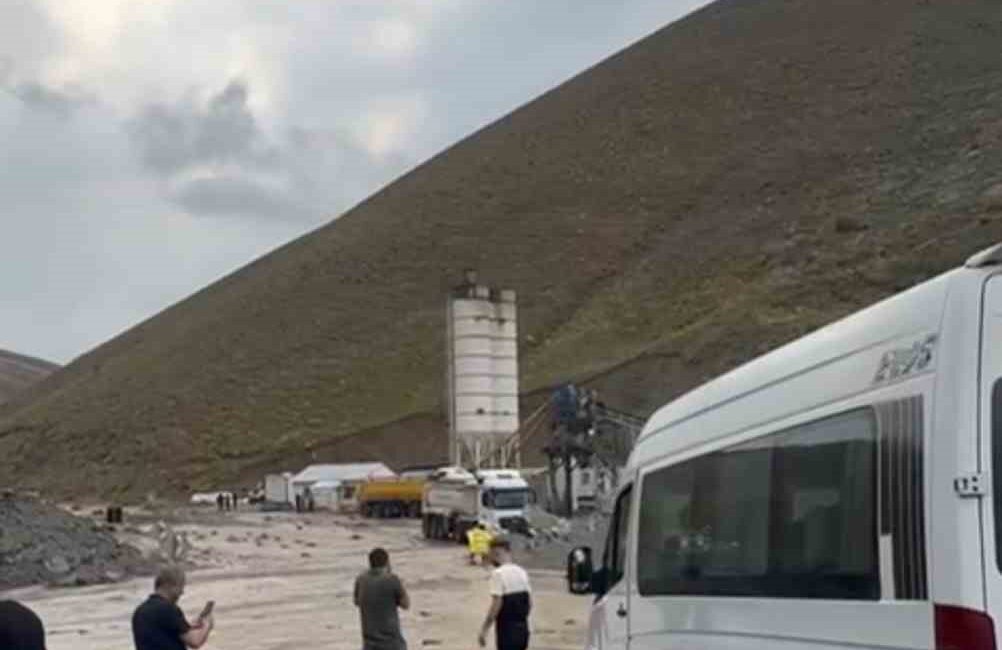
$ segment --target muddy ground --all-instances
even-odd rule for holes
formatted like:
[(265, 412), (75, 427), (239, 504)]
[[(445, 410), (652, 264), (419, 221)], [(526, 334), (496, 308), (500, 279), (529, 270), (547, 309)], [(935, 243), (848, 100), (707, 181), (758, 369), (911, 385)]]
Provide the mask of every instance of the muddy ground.
[[(351, 599), (354, 577), (366, 566), (366, 553), (374, 546), (383, 546), (390, 552), (392, 565), (410, 591), (413, 607), (401, 617), (409, 648), (475, 649), (476, 633), (488, 604), (487, 569), (467, 565), (463, 547), (443, 542), (430, 543), (422, 539), (415, 520), (371, 521), (327, 513), (244, 513), (216, 515), (203, 512), (193, 516), (175, 517), (176, 530), (186, 532), (193, 546), (190, 558), (199, 567), (190, 572), (188, 590), (180, 604), (192, 618), (207, 600), (216, 600), (216, 628), (207, 648), (221, 650), (286, 650), (355, 649), (361, 647), (358, 616)], [(49, 650), (131, 650), (130, 615), (152, 589), (151, 578), (142, 578), (111, 585), (61, 589), (38, 587), (8, 593), (36, 610), (46, 623)], [(589, 598), (567, 595), (560, 570), (531, 569), (534, 597), (532, 648), (558, 650), (583, 647)], [(151, 544), (139, 534), (125, 540), (140, 547)]]

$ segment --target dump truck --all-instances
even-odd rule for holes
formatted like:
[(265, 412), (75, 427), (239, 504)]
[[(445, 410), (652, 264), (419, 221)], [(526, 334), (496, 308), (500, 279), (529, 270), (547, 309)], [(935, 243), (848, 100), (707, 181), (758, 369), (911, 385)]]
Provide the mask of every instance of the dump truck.
[(361, 484), (358, 489), (359, 512), (366, 517), (388, 518), (393, 517), (421, 517), (425, 480), (395, 478), (394, 479), (374, 479)]
[(465, 532), (479, 521), (495, 529), (523, 533), (528, 533), (525, 509), (533, 499), (533, 492), (516, 469), (485, 469), (472, 472), (456, 467), (448, 467), (435, 471), (425, 483), (422, 507), (422, 532), (426, 539), (451, 539), (461, 543), (465, 541)]

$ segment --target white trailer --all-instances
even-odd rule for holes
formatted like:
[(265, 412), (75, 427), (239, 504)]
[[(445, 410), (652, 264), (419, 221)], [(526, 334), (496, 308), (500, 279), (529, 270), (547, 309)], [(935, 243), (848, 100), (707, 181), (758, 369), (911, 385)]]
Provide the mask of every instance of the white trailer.
[(603, 650), (659, 650), (663, 648), (825, 650), (995, 650), (1002, 611), (1002, 248), (1001, 244), (971, 258), (966, 265), (829, 326), (751, 362), (664, 406), (650, 418), (631, 454), (616, 502), (599, 571), (591, 572), (591, 550), (580, 546), (567, 559), (571, 591), (594, 594), (588, 647)]
[(532, 492), (528, 484), (515, 469), (478, 470), (475, 474), (461, 468), (449, 467), (438, 470), (426, 481), (422, 506), (422, 528), (425, 537), (431, 539), (453, 539), (459, 542), (463, 541), (467, 530), (479, 521), (498, 530), (508, 530), (514, 532), (527, 532), (525, 509), (532, 497)]
[(289, 504), (294, 502), (290, 481), (293, 474), (287, 472), (279, 474), (270, 474), (265, 476), (265, 484), (264, 497), (266, 502), (273, 504)]

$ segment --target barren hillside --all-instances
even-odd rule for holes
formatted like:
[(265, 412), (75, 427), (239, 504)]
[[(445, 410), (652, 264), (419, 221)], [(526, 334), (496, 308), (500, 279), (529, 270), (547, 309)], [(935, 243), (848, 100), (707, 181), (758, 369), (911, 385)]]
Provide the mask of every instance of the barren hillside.
[(0, 350), (0, 404), (7, 401), (18, 392), (39, 381), (59, 368), (57, 365), (43, 360)]
[(1002, 14), (998, 0), (931, 2), (923, 0), (743, 0), (718, 2), (632, 46), (438, 155), (330, 224), (266, 256), (84, 356), (0, 411), (0, 473), (30, 486), (128, 495), (186, 490), (255, 476), (259, 471), (311, 458), (381, 457), (393, 463), (439, 460), (442, 454), (443, 293), (465, 267), (477, 267), (483, 279), (520, 292), (523, 386), (528, 393), (567, 379), (590, 379), (610, 405), (642, 413), (748, 358), (947, 268), (1002, 236)]

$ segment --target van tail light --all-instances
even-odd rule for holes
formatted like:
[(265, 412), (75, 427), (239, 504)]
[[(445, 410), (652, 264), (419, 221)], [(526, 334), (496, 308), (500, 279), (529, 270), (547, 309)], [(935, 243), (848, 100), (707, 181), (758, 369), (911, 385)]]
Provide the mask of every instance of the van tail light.
[(935, 630), (935, 650), (996, 650), (994, 626), (992, 618), (987, 613), (960, 607), (936, 604), (934, 608)]

